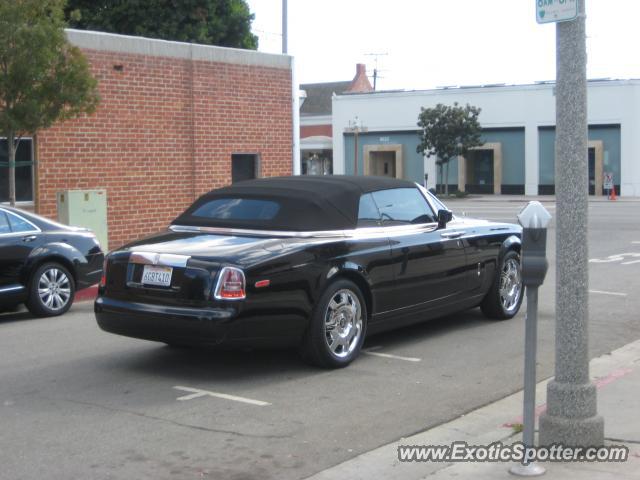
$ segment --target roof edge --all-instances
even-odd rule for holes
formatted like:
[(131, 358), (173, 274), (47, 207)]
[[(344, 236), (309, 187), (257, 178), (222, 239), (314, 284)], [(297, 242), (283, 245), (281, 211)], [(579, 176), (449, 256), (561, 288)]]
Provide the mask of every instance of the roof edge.
[(64, 29), (70, 43), (77, 47), (92, 50), (139, 55), (195, 60), (250, 66), (256, 66), (285, 69), (292, 69), (292, 57), (287, 55), (273, 54), (234, 48), (214, 46), (125, 35), (102, 32), (71, 29)]

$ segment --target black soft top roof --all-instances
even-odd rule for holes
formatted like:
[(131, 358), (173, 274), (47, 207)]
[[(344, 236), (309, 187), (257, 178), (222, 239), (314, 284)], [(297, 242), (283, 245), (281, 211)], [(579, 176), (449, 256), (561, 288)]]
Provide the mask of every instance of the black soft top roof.
[[(245, 181), (211, 191), (200, 198), (172, 223), (176, 225), (186, 225), (265, 230), (296, 231), (315, 231), (351, 229), (356, 227), (358, 215), (359, 200), (363, 193), (398, 188), (415, 188), (415, 184), (409, 181), (383, 177), (330, 175), (332, 176), (308, 176), (272, 177)], [(210, 219), (191, 215), (201, 206), (212, 200), (223, 198), (240, 198), (261, 199), (275, 201), (280, 205), (280, 210), (272, 220), (248, 220)]]

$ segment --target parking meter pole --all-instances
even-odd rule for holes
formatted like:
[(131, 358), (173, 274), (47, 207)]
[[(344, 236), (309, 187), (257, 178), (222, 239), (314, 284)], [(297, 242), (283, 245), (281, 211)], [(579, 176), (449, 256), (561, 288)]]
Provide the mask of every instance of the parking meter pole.
[(528, 447), (534, 446), (535, 423), (535, 401), (536, 379), (536, 361), (537, 339), (538, 286), (532, 286), (527, 288), (527, 310), (525, 322), (525, 357), (524, 380), (524, 397), (523, 420), (523, 443)]
[[(537, 329), (538, 295), (538, 288), (543, 282), (547, 272), (548, 264), (546, 257), (546, 243), (547, 227), (551, 218), (549, 212), (538, 202), (531, 202), (518, 214), (518, 220), (523, 227), (521, 255), (522, 280), (527, 292), (527, 311), (525, 321), (524, 395), (523, 408), (523, 442), (526, 447), (533, 447), (535, 443), (535, 405), (536, 371)], [(509, 471), (513, 474), (521, 476), (537, 476), (545, 473), (545, 468), (533, 462), (513, 465)]]

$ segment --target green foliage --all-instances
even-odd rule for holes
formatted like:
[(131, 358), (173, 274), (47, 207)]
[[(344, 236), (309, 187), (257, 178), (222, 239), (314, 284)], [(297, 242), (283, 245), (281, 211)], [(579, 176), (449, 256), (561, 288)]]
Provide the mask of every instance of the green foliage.
[(420, 128), (420, 143), (417, 148), (417, 152), (429, 156), (437, 156), (436, 163), (440, 168), (444, 165), (447, 169), (445, 185), (448, 194), (448, 164), (451, 159), (460, 156), (465, 156), (469, 150), (482, 145), (481, 136), (481, 128), (478, 119), (481, 109), (468, 104), (464, 107), (459, 106), (456, 101), (453, 106), (438, 104), (433, 108), (421, 108), (417, 124)]
[(9, 156), (10, 201), (15, 204), (15, 150), (21, 135), (35, 133), (38, 129), (47, 128), (57, 121), (74, 117), (82, 113), (92, 113), (98, 102), (97, 83), (90, 73), (88, 64), (79, 49), (68, 44), (64, 31), (64, 0), (0, 0), (0, 134), (8, 139)]
[(254, 18), (245, 0), (68, 0), (66, 13), (70, 26), (74, 28), (92, 30), (170, 40), (248, 49), (257, 49), (258, 43), (257, 37), (251, 33), (251, 23)]

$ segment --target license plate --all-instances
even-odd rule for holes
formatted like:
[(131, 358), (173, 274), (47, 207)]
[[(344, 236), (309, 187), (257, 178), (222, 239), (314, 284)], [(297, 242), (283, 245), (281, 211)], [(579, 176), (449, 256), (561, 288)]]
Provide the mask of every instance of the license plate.
[(145, 265), (143, 271), (141, 284), (147, 285), (160, 286), (167, 287), (171, 285), (172, 267), (149, 265)]

